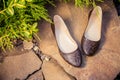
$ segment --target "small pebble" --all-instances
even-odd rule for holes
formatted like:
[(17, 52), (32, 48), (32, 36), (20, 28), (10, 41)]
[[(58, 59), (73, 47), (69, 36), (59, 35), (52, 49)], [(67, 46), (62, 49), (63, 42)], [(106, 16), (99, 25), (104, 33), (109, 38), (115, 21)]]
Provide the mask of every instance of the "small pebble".
[(51, 57), (47, 56), (45, 58), (46, 61), (50, 61)]

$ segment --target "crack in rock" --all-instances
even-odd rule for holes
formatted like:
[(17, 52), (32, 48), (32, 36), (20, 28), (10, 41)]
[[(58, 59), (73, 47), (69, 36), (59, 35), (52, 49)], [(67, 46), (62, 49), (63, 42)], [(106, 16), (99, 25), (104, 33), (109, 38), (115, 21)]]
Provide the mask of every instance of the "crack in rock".
[[(41, 70), (41, 68), (37, 70), (36, 70), (32, 73), (27, 76), (25, 80), (45, 80), (43, 74)], [(40, 74), (39, 75), (39, 76), (36, 75)]]

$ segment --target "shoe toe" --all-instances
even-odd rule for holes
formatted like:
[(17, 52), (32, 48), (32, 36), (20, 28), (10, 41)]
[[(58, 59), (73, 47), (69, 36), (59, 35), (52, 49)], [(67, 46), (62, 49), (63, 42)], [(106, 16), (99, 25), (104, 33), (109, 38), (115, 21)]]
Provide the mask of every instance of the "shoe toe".
[(80, 50), (78, 48), (77, 50), (71, 53), (65, 54), (66, 53), (61, 53), (62, 57), (70, 64), (76, 67), (80, 67), (82, 62), (82, 57), (80, 53)]
[(82, 42), (82, 47), (83, 51), (86, 55), (91, 56), (95, 54), (98, 49), (100, 41), (101, 40), (97, 41), (92, 41), (88, 39), (86, 39), (85, 36)]

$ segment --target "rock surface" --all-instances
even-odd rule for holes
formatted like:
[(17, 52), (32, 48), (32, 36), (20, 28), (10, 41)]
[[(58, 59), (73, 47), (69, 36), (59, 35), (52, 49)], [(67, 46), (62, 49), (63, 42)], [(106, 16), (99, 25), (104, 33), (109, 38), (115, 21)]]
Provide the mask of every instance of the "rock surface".
[(25, 80), (44, 80), (43, 74), (41, 70), (38, 71), (33, 74), (31, 74), (31, 76), (27, 79)]
[[(120, 31), (120, 25), (119, 21), (120, 21), (118, 17), (114, 7), (112, 1), (105, 0), (105, 2), (98, 5), (102, 6), (103, 12), (102, 35), (102, 38), (100, 47), (96, 55), (89, 57), (83, 55), (83, 63), (81, 67), (77, 68), (70, 65), (61, 57), (59, 51), (54, 34), (54, 28), (50, 23), (44, 22), (44, 21), (39, 24), (41, 42), (40, 40), (40, 50), (51, 57), (50, 60), (47, 58), (43, 61), (43, 65), (42, 63), (38, 57), (36, 56), (34, 52), (30, 50), (33, 44), (28, 42), (23, 43), (24, 49), (27, 49), (24, 54), (24, 51), (20, 52), (18, 48), (19, 55), (15, 53), (7, 57), (3, 60), (1, 56), (2, 63), (0, 63), (0, 80), (25, 80), (23, 79), (30, 80), (44, 80), (45, 77), (45, 80), (84, 80), (114, 80), (114, 79), (119, 72), (120, 70), (120, 63), (119, 65), (120, 59), (120, 35), (119, 37)], [(78, 43), (80, 50), (81, 48), (81, 40), (83, 36), (83, 34), (86, 28), (89, 18), (89, 14), (92, 9), (93, 8), (85, 8), (83, 9), (76, 7), (72, 4), (59, 3), (55, 8), (53, 8), (49, 7), (49, 12), (52, 18), (56, 14), (60, 15), (62, 17), (66, 24), (72, 36), (76, 41)], [(29, 49), (30, 51), (28, 52)], [(41, 71), (40, 69), (41, 66)]]
[(45, 79), (46, 80), (75, 80), (75, 78), (70, 75), (64, 71), (64, 70), (55, 60), (51, 59), (48, 61), (44, 60), (43, 62), (42, 69)]
[(29, 42), (25, 40), (24, 42), (23, 40), (23, 48), (26, 50), (30, 50), (33, 46), (32, 40), (31, 42), (30, 40)]
[[(52, 25), (53, 31), (51, 28), (51, 24), (44, 22), (40, 23), (39, 28), (40, 28), (40, 32), (41, 42), (40, 47), (43, 53), (47, 54), (51, 56), (55, 59), (56, 59), (59, 64), (64, 68), (64, 70), (73, 76), (74, 76), (78, 79), (76, 80), (114, 80), (115, 76), (116, 77), (120, 70), (120, 63), (119, 65), (120, 59), (120, 35), (119, 37), (120, 31), (120, 25), (119, 21), (120, 21), (118, 17), (114, 6), (112, 1), (104, 0), (106, 1), (100, 4), (98, 4), (102, 7), (103, 11), (103, 15), (102, 32), (102, 38), (100, 47), (98, 51), (95, 56), (89, 57), (83, 56), (83, 64), (80, 68), (76, 68), (68, 64), (60, 55), (58, 47), (53, 33), (54, 32), (54, 28)], [(83, 36), (83, 34), (86, 28), (89, 18), (89, 14), (92, 9), (93, 8), (87, 8), (81, 9), (73, 6), (73, 4), (69, 4), (59, 3), (54, 9), (49, 8), (49, 12), (53, 19), (53, 17), (56, 13), (57, 14), (61, 16), (65, 22), (71, 34), (78, 44), (80, 49), (81, 49), (81, 40)], [(45, 34), (48, 33), (47, 35)], [(52, 71), (51, 72), (52, 74)]]
[(40, 60), (33, 52), (34, 51), (30, 51), (24, 54), (13, 56), (11, 56), (5, 57), (4, 62), (0, 64), (0, 80), (13, 80), (18, 79), (22, 80), (26, 79), (29, 74), (33, 74), (32, 73), (40, 68), (42, 62)]

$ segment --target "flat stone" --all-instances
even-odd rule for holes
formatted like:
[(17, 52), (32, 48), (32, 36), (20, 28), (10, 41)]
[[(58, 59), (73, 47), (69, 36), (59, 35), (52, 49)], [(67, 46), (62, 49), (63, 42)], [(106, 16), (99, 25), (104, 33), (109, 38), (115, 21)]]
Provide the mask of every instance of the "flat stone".
[(57, 65), (57, 62), (52, 59), (51, 59), (48, 61), (44, 60), (43, 62), (42, 69), (45, 79), (46, 80), (74, 80), (76, 79), (67, 73), (65, 71), (58, 63)]
[[(46, 22), (42, 22), (39, 26), (40, 30), (40, 34), (41, 40), (40, 47), (42, 52), (49, 55), (55, 59), (57, 60), (58, 64), (63, 67), (66, 72), (77, 78), (77, 80), (114, 80), (115, 76), (116, 77), (120, 70), (120, 63), (119, 65), (120, 59), (120, 35), (119, 37), (120, 31), (120, 21), (118, 17), (114, 6), (112, 1), (105, 0), (104, 2), (99, 4), (99, 6), (101, 6), (103, 11), (102, 34), (102, 38), (100, 47), (95, 56), (89, 57), (83, 56), (83, 63), (81, 67), (79, 68), (74, 67), (70, 65), (60, 56), (59, 49), (57, 45), (55, 37), (53, 33), (54, 33), (54, 28), (52, 25), (53, 31), (51, 28), (51, 24), (50, 24)], [(49, 8), (49, 12), (52, 18), (56, 14), (60, 15), (63, 19), (69, 30), (72, 36), (76, 41), (78, 43), (80, 50), (81, 48), (81, 41), (85, 30), (89, 19), (90, 11), (93, 9), (91, 8), (86, 8), (82, 9), (78, 7), (76, 7), (72, 4), (59, 3), (53, 10), (53, 8)], [(58, 74), (57, 71), (56, 74)], [(51, 74), (49, 77), (51, 76), (52, 78)], [(48, 33), (47, 35), (45, 34)], [(47, 71), (46, 72), (47, 74)]]
[(27, 80), (44, 80), (43, 74), (41, 70), (40, 70), (36, 72), (30, 76)]
[(0, 55), (0, 65), (4, 60), (4, 56)]
[(12, 56), (5, 57), (4, 61), (1, 65), (0, 63), (0, 80), (13, 80), (18, 79), (22, 80), (26, 79), (26, 77), (30, 74), (31, 74), (35, 71), (39, 69), (41, 67), (41, 63), (42, 63), (38, 57), (37, 57), (33, 51), (30, 51), (26, 53), (20, 55)]
[(29, 50), (33, 47), (33, 45), (32, 41), (29, 41), (29, 42), (25, 40), (24, 42), (23, 40), (23, 45), (24, 49)]
[(86, 66), (85, 64), (83, 68), (77, 68), (71, 67), (68, 72), (68, 73), (72, 73), (70, 74), (74, 76), (79, 80), (114, 80), (115, 76), (116, 77), (120, 70), (120, 65), (117, 63), (120, 62), (120, 60), (119, 53), (116, 53), (116, 52), (105, 49), (103, 49), (99, 51), (99, 54), (97, 54), (93, 57), (87, 57), (86, 62)]

